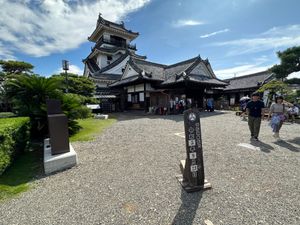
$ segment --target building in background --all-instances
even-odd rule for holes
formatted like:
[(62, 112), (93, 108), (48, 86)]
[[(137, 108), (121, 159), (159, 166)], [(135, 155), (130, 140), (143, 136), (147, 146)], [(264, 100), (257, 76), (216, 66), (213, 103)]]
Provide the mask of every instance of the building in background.
[[(241, 98), (245, 96), (247, 96), (251, 97), (251, 94), (256, 91), (263, 85), (274, 79), (274, 75), (268, 71), (262, 71), (264, 72), (260, 72), (252, 74), (236, 77), (224, 80), (225, 81), (229, 83), (229, 85), (227, 86), (222, 90), (221, 91), (225, 97), (229, 102), (230, 107), (231, 106), (238, 105)], [(262, 99), (265, 103), (267, 106), (267, 93), (266, 92), (262, 94)]]
[(124, 23), (119, 24), (108, 21), (102, 18), (100, 13), (99, 15), (96, 28), (88, 39), (95, 44), (87, 58), (82, 61), (85, 63), (84, 76), (88, 77), (95, 82), (97, 92), (96, 96), (101, 102), (104, 111), (121, 111), (131, 109), (142, 109), (146, 111), (158, 111), (163, 114), (167, 109), (170, 112), (177, 112), (179, 107), (194, 106), (200, 108), (204, 107), (206, 97), (211, 97), (215, 88), (223, 88), (229, 84), (218, 79), (214, 73), (208, 59), (203, 59), (199, 56), (180, 62), (170, 65), (166, 65), (147, 61), (145, 56), (136, 54), (136, 46), (130, 43), (140, 34), (125, 28)]

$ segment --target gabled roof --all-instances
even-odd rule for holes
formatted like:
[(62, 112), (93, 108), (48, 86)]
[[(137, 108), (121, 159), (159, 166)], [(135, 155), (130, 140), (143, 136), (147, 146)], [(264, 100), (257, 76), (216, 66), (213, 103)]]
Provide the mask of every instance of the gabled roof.
[(169, 66), (152, 62), (130, 58), (126, 65), (129, 66), (136, 71), (137, 75), (132, 75), (129, 77), (123, 75), (121, 79), (110, 85), (112, 87), (120, 86), (128, 84), (132, 84), (143, 80), (160, 82), (160, 85), (164, 86), (168, 86), (176, 84), (187, 81), (194, 83), (198, 83), (207, 84), (213, 86), (225, 86), (229, 84), (225, 82), (216, 78), (213, 72), (212, 73), (208, 67), (205, 74), (196, 74), (197, 70), (193, 74), (194, 69), (202, 63), (206, 63), (202, 66), (208, 66), (208, 60), (202, 60), (200, 56), (197, 57), (184, 61), (174, 64)]
[(183, 74), (175, 76), (170, 76), (167, 80), (161, 83), (162, 86), (166, 86), (173, 85), (179, 83), (185, 82), (186, 81), (196, 83), (209, 84), (213, 86), (224, 86), (228, 85), (227, 83), (216, 78), (211, 78), (207, 76), (203, 75)]
[(131, 58), (128, 63), (130, 65), (139, 73), (142, 73), (144, 70), (144, 76), (146, 76), (151, 79), (156, 80), (164, 80), (164, 69), (166, 66), (162, 64), (155, 63), (148, 61)]
[(110, 64), (106, 66), (101, 69), (100, 68), (97, 72), (96, 71), (94, 75), (101, 74), (116, 66), (124, 60), (130, 55), (129, 51), (126, 51), (126, 53), (122, 55), (116, 60), (114, 61)]
[(138, 32), (134, 32), (125, 28), (124, 23), (119, 24), (106, 20), (101, 17), (101, 14), (99, 14), (96, 28), (93, 32), (88, 38), (89, 41), (97, 42), (97, 41), (99, 37), (98, 33), (99, 33), (101, 29), (104, 29), (109, 31), (113, 31), (124, 34), (125, 35), (132, 38), (132, 39), (136, 38), (139, 34)]
[[(210, 65), (207, 59), (206, 60), (202, 60), (200, 56), (197, 56), (197, 57), (166, 67), (165, 74), (166, 80), (162, 83), (160, 84), (163, 86), (172, 85), (186, 81), (197, 83), (202, 83), (209, 84), (215, 86), (225, 86), (228, 84), (227, 83), (221, 80), (217, 79), (215, 75), (212, 71), (211, 67), (207, 67)], [(201, 66), (201, 64), (205, 67), (205, 71), (204, 74), (202, 69), (202, 74), (199, 74), (199, 71), (193, 72), (196, 67)]]
[(273, 75), (268, 71), (263, 71), (261, 72), (260, 72), (243, 76), (232, 78), (224, 80), (224, 81), (229, 82), (229, 85), (223, 90), (226, 91), (230, 91), (242, 89), (248, 89), (257, 88), (257, 89), (265, 83), (272, 79)]
[(192, 58), (178, 63), (167, 66), (166, 67), (164, 73), (165, 73), (165, 77), (168, 79), (168, 77), (176, 74), (180, 74), (185, 71), (189, 68), (196, 62), (199, 60), (199, 56)]

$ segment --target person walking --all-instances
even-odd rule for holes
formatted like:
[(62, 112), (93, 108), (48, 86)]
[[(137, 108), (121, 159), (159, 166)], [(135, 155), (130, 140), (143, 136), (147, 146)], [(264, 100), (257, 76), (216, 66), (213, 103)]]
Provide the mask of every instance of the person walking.
[(260, 100), (259, 99), (259, 94), (257, 93), (253, 93), (252, 96), (252, 100), (248, 102), (246, 106), (246, 110), (248, 117), (248, 125), (250, 130), (251, 136), (251, 140), (255, 140), (258, 141), (259, 131), (260, 131), (261, 119), (265, 118), (264, 117), (264, 107), (265, 109), (264, 103)]
[(277, 96), (275, 99), (275, 103), (272, 103), (272, 105), (270, 107), (268, 118), (269, 121), (272, 116), (270, 124), (272, 128), (273, 133), (273, 137), (279, 140), (280, 140), (279, 133), (280, 130), (285, 119), (285, 115), (284, 115), (286, 112), (287, 111), (285, 106), (283, 103), (283, 97), (281, 96)]

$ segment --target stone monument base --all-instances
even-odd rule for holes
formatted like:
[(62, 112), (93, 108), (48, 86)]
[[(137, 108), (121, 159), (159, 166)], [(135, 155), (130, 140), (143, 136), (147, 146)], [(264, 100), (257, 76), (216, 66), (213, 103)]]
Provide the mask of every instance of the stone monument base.
[(93, 117), (96, 119), (108, 119), (108, 115), (102, 114), (98, 114)]
[(185, 160), (181, 160), (180, 163), (180, 169), (182, 174), (181, 175), (177, 175), (176, 177), (179, 182), (182, 186), (185, 191), (188, 192), (194, 192), (202, 190), (211, 189), (212, 187), (212, 186), (205, 178), (204, 183), (204, 185), (195, 186), (191, 186), (186, 182), (183, 181), (183, 177), (185, 166)]
[(70, 145), (70, 152), (54, 155), (51, 154), (51, 152), (50, 139), (48, 139), (50, 138), (44, 139), (44, 166), (45, 174), (47, 175), (56, 172), (73, 167), (73, 166), (77, 165), (78, 161), (77, 154), (74, 150), (71, 144)]

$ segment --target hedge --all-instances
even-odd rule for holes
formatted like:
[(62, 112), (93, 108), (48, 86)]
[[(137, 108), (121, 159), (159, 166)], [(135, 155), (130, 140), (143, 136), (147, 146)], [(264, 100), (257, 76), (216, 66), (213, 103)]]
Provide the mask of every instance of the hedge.
[(0, 176), (4, 172), (7, 167), (11, 164), (14, 158), (28, 147), (30, 131), (30, 122), (29, 118), (25, 117), (16, 117), (14, 118), (1, 118), (0, 121)]

